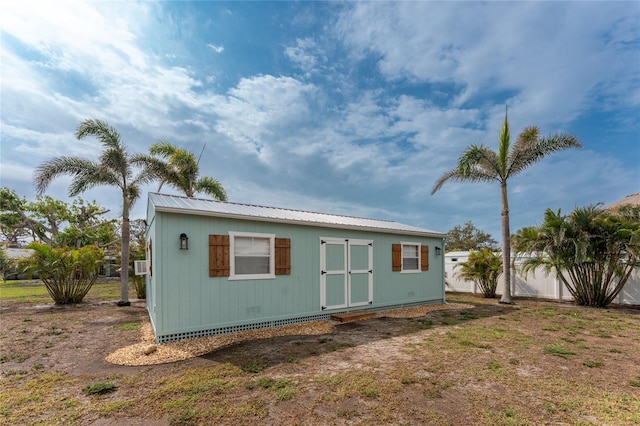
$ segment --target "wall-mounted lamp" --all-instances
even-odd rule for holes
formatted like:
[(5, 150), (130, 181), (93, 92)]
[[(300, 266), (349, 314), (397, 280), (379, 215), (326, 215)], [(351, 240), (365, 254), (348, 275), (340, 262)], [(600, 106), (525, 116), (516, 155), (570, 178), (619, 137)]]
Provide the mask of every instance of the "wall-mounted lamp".
[(181, 233), (180, 236), (180, 250), (188, 250), (188, 238), (186, 234), (185, 233)]
[(438, 256), (442, 254), (442, 248), (438, 246), (436, 246), (435, 249), (435, 254)]

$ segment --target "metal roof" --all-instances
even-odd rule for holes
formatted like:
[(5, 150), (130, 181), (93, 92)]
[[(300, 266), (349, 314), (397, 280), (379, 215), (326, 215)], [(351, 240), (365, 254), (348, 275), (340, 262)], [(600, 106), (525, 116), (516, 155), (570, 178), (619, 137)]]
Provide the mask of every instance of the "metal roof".
[(270, 222), (288, 223), (300, 225), (315, 226), (346, 229), (436, 237), (444, 237), (444, 233), (391, 221), (381, 220), (312, 212), (254, 205), (216, 201), (208, 199), (191, 198), (165, 194), (149, 193), (149, 203), (153, 205), (156, 211), (161, 212), (219, 217)]

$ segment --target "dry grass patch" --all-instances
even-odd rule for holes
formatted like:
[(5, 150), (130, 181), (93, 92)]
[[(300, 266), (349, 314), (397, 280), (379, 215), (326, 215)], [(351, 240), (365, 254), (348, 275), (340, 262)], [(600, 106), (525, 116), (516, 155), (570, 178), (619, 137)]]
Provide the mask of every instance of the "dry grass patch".
[[(460, 305), (443, 311), (433, 307), (417, 316), (392, 317), (388, 315), (352, 324), (332, 325), (322, 334), (303, 335), (299, 330), (267, 336), (234, 335), (235, 341), (211, 346), (202, 341), (181, 361), (154, 365), (124, 366), (104, 362), (104, 356), (121, 348), (141, 343), (147, 321), (143, 305), (117, 309), (114, 305), (94, 304), (62, 309), (16, 305), (2, 313), (0, 324), (0, 424), (92, 424), (102, 416), (114, 424), (138, 421), (161, 425), (335, 424), (385, 425), (390, 424), (461, 424), (488, 425), (585, 424), (640, 425), (640, 372), (637, 355), (640, 351), (640, 311), (616, 309), (602, 310), (518, 299), (515, 307), (467, 295), (455, 295), (449, 298)], [(102, 395), (85, 395), (82, 388), (101, 383), (112, 383), (118, 390)], [(161, 356), (164, 345), (147, 357)], [(557, 356), (558, 349), (574, 353)], [(142, 324), (138, 331), (128, 324)]]

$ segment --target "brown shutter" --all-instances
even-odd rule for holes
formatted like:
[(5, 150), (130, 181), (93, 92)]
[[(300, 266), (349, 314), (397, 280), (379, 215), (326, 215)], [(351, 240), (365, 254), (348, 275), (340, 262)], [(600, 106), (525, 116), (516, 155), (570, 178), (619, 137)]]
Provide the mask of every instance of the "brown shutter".
[(148, 242), (147, 249), (147, 257), (148, 269), (148, 273), (151, 278), (152, 275), (152, 258), (153, 260), (152, 253), (152, 239), (150, 238)]
[(290, 252), (291, 244), (290, 239), (286, 238), (275, 238), (275, 275), (290, 275), (291, 271), (291, 257)]
[(209, 235), (209, 277), (222, 277), (230, 275), (230, 244), (228, 235)]
[(425, 245), (421, 245), (421, 270), (426, 272), (429, 268), (429, 246)]
[(392, 271), (401, 271), (402, 269), (402, 248), (401, 244), (392, 244)]

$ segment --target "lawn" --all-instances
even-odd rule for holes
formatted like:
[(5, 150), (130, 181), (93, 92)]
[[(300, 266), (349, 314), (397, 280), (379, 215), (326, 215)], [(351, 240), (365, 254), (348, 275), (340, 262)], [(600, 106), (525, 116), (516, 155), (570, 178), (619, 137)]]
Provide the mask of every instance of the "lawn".
[(285, 336), (234, 344), (208, 354), (177, 363), (139, 367), (115, 366), (103, 360), (113, 350), (139, 342), (140, 325), (148, 321), (142, 301), (125, 308), (115, 307), (119, 283), (106, 283), (78, 306), (43, 305), (42, 294), (20, 295), (19, 285), (0, 288), (0, 389), (0, 424), (91, 424), (97, 420), (179, 425), (206, 424), (240, 425), (245, 424), (455, 425), (461, 424), (494, 425), (561, 424), (640, 425), (640, 310), (619, 308), (602, 309), (584, 308), (564, 304), (518, 299), (513, 307), (465, 294), (448, 294), (448, 301), (464, 304), (460, 309), (433, 311), (416, 318), (378, 318), (336, 326), (333, 333), (317, 336)]
[[(9, 280), (5, 281), (0, 281), (0, 302), (11, 303), (34, 304), (50, 303), (52, 301), (45, 286), (39, 281), (29, 280)], [(116, 286), (116, 279), (103, 279), (93, 285), (86, 297), (87, 300), (107, 300), (119, 297), (119, 280)]]

